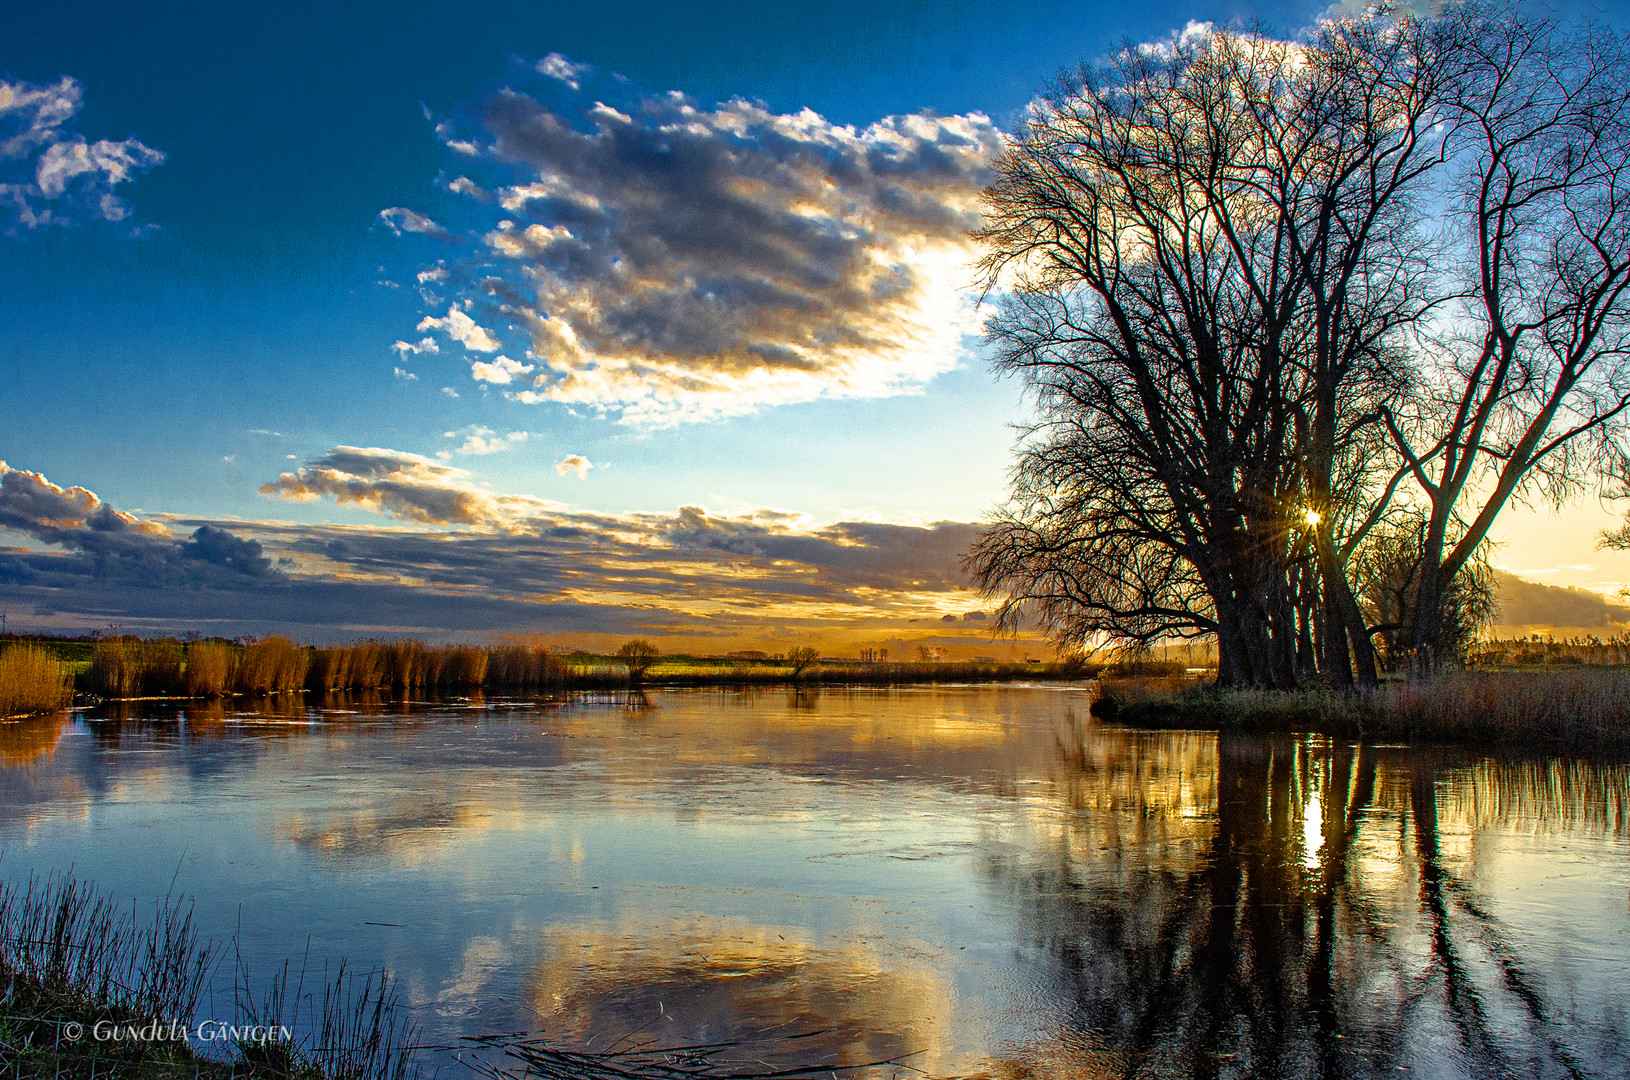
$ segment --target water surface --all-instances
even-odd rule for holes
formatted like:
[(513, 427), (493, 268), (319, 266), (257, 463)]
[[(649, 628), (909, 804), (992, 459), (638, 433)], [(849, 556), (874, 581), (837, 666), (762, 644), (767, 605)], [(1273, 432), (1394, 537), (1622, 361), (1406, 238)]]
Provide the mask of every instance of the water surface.
[[(138, 704), (0, 727), (0, 878), (69, 867), (118, 896), (149, 898), (174, 888), (193, 897), (207, 935), (232, 939), (250, 970), (269, 974), (287, 958), (394, 970), (430, 1043), (490, 1032), (537, 1031), (571, 1047), (746, 1040), (771, 1064), (902, 1060), (870, 1075), (993, 1076), (1630, 1076), (1630, 770), (1621, 764), (1356, 745), (1314, 737), (1107, 729), (1090, 720), (1084, 688), (1009, 686), (808, 692), (668, 692), (549, 705), (497, 700), (409, 704), (336, 698), (251, 708)], [(228, 1013), (231, 971), (222, 969), (208, 1012)]]

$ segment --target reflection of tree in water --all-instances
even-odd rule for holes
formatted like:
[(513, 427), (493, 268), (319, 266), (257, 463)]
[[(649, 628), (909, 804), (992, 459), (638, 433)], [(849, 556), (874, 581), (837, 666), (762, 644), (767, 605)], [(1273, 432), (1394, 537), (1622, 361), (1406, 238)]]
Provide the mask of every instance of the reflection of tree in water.
[[(1130, 741), (1107, 753), (1100, 738), (1061, 748), (1056, 793), (1064, 812), (1056, 844), (991, 858), (986, 870), (1018, 902), (1021, 942), (1035, 948), (1068, 1013), (1044, 1039), (1093, 1044), (1096, 1065), (1123, 1076), (1397, 1076), (1399, 1066), (1436, 1068), (1451, 1076), (1622, 1076), (1628, 1064), (1623, 1030), (1594, 1033), (1574, 1001), (1525, 970), (1512, 937), (1440, 850), (1440, 766), (1429, 757), (1304, 740), (1223, 734), (1208, 756), (1204, 736), (1186, 736), (1187, 752), (1151, 767), (1148, 747)], [(1614, 820), (1621, 805), (1600, 786), (1624, 779), (1612, 769), (1546, 781), (1543, 768), (1514, 784), (1456, 772), (1456, 802), (1542, 807), (1597, 807), (1586, 818)]]

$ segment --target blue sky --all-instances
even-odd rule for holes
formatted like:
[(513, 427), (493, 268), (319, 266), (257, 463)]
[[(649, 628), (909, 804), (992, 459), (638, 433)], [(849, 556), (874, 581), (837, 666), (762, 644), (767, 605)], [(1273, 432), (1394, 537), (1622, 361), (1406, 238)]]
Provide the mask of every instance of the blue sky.
[[(725, 640), (747, 640), (755, 602), (785, 637), (850, 620), (868, 640), (905, 640), (978, 605), (949, 579), (859, 586), (832, 569), (831, 552), (871, 544), (843, 523), (886, 523), (949, 559), (950, 538), (1001, 498), (1020, 398), (985, 372), (968, 297), (965, 230), (987, 157), (1049, 75), (1125, 41), (1158, 39), (1194, 20), (1257, 21), (1290, 32), (1315, 16), (1318, 5), (1217, 3), (657, 4), (11, 4), (0, 7), (0, 81), (79, 107), (1, 165), (0, 183), (25, 183), (52, 146), (81, 149), (82, 171), (0, 213), (0, 457), (23, 483), (87, 488), (77, 505), (163, 525), (138, 534), (201, 600), (194, 609), (131, 582), (41, 576), (46, 556), (88, 558), (89, 547), (0, 513), (0, 542), (35, 569), (0, 573), (0, 603), (40, 625), (282, 629), (319, 639), (365, 632), (518, 629), (550, 634), (690, 633), (602, 582), (592, 604), (624, 615), (571, 620), (568, 607), (523, 628), (511, 614), (437, 615), (477, 593), (507, 595), (525, 611), (585, 599), (559, 586), (513, 589), (500, 571), (438, 577), (401, 553), (325, 561), (312, 553), (335, 537), (515, 537), (518, 522), (586, 522), (671, 553), (673, 537), (698, 535), (679, 508), (705, 509), (713, 570), (740, 582), (770, 574), (764, 539), (822, 536), (833, 546), (800, 571), (833, 587), (813, 608), (744, 598)], [(255, 545), (284, 585), (379, 589), (306, 623), (284, 593), (275, 619), (233, 614), (231, 581), (194, 573), (217, 548), (179, 546), (204, 525)], [(518, 242), (528, 225), (592, 211), (600, 224)], [(587, 541), (530, 555), (557, 569), (606, 550)], [(1599, 586), (1616, 572), (1597, 556), (1577, 583)], [(855, 587), (892, 598), (854, 604)], [(342, 447), (393, 451), (360, 459)]]

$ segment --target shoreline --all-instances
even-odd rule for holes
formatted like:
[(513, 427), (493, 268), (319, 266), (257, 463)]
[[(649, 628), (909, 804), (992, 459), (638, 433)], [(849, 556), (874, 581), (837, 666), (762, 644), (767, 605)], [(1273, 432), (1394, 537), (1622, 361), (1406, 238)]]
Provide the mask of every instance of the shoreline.
[(1219, 689), (1189, 681), (1165, 679), (1102, 679), (1100, 698), (1093, 703), (1093, 717), (1117, 727), (1312, 733), (1370, 743), (1478, 746), (1511, 750), (1623, 755), (1630, 752), (1630, 668), (1573, 668), (1549, 671), (1455, 671), (1427, 679), (1385, 683), (1369, 696), (1317, 687), (1282, 691)]

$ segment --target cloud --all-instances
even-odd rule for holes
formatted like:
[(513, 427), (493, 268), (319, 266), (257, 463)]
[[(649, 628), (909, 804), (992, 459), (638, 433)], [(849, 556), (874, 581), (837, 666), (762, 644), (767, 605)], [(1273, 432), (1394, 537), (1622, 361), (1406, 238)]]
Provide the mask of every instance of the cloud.
[(505, 356), (500, 356), (491, 362), (477, 361), (472, 363), (471, 370), (473, 380), (496, 384), (510, 384), (514, 378), (534, 370), (534, 365), (523, 365)]
[(0, 529), (21, 533), (47, 545), (66, 549), (68, 554), (0, 570), (10, 582), (38, 580), (38, 569), (50, 571), (43, 576), (88, 576), (103, 582), (138, 584), (149, 589), (242, 583), (245, 578), (264, 583), (279, 576), (257, 542), (238, 538), (224, 528), (206, 524), (198, 526), (188, 539), (178, 539), (165, 524), (119, 511), (83, 487), (60, 487), (39, 473), (14, 469), (0, 460)]
[(575, 63), (560, 53), (550, 53), (534, 65), (538, 73), (561, 82), (573, 90), (580, 90), (580, 79), (594, 70), (589, 64)]
[(394, 343), (391, 348), (404, 358), (409, 354), (434, 353), (439, 353), (440, 349), (439, 345), (433, 338), (425, 337), (415, 344), (400, 340)]
[(554, 465), (558, 475), (563, 476), (570, 472), (575, 472), (580, 480), (586, 480), (587, 471), (594, 467), (592, 462), (581, 454), (570, 454)]
[[(469, 473), (425, 457), (392, 450), (340, 447), (261, 489), (279, 499), (333, 499), (396, 519), (390, 523), (338, 524), (168, 519), (168, 526), (116, 511), (87, 489), (57, 487), (36, 474), (8, 470), (0, 476), (0, 528), (28, 533), (33, 547), (0, 547), (0, 602), (35, 625), (72, 629), (120, 623), (130, 629), (232, 633), (283, 632), (318, 640), (388, 633), (581, 635), (606, 646), (631, 636), (650, 636), (716, 653), (746, 647), (778, 649), (835, 631), (874, 642), (911, 634), (914, 619), (934, 625), (977, 604), (958, 564), (976, 526), (951, 521), (919, 526), (848, 522), (820, 525), (801, 514), (767, 508), (723, 515), (695, 505), (668, 512), (601, 514), (487, 488)], [(994, 645), (982, 637), (971, 647), (988, 653)]]
[(500, 343), (483, 327), (475, 323), (473, 319), (455, 306), (449, 308), (447, 315), (440, 318), (426, 317), (420, 321), (416, 328), (420, 333), (430, 330), (439, 330), (463, 344), (467, 350), (483, 352), (497, 352), (501, 347)]
[(707, 108), (678, 93), (588, 101), (567, 92), (576, 76), (554, 89), (571, 101), (555, 106), (509, 89), (479, 106), (476, 137), (458, 140), (451, 121), (439, 126), (442, 137), (475, 153), (492, 178), (469, 188), (497, 201), (468, 203), (475, 233), (496, 262), (464, 270), (455, 284), (492, 314), (526, 330), (544, 366), (539, 386), (513, 394), (519, 401), (587, 405), (632, 424), (655, 426), (751, 413), (763, 407), (827, 397), (864, 398), (910, 393), (957, 364), (965, 336), (977, 331), (968, 284), (975, 252), (967, 234), (980, 223), (979, 198), (1001, 146), (1000, 133), (985, 116), (894, 115), (863, 128), (834, 124), (810, 110), (784, 115), (739, 98)]
[(66, 76), (52, 85), (0, 80), (0, 227), (10, 232), (72, 222), (86, 217), (121, 223), (130, 216), (129, 207), (112, 190), (140, 172), (164, 162), (165, 155), (132, 137), (118, 142), (104, 139), (92, 142), (67, 128), (82, 106), (83, 91), (78, 81)]
[[(530, 438), (530, 433), (526, 431), (514, 431), (500, 436), (492, 429), (478, 426), (469, 430), (466, 440), (458, 449), (457, 453), (473, 455), (487, 455), (509, 449)], [(456, 433), (448, 432), (447, 436), (452, 437)]]
[(403, 207), (392, 207), (381, 211), (379, 216), (396, 236), (400, 236), (405, 232), (423, 234), (444, 240), (453, 240), (452, 235), (433, 220), (427, 216)]
[(396, 377), (405, 381), (418, 381), (417, 375), (398, 366), (393, 368), (393, 372)]
[(260, 487), (260, 493), (292, 501), (311, 501), (327, 496), (342, 504), (351, 504), (413, 522), (436, 525), (465, 525), (497, 529), (516, 529), (527, 519), (558, 510), (558, 504), (523, 496), (496, 496), (475, 484), (468, 473), (420, 455), (385, 449), (339, 446), (323, 457)]

